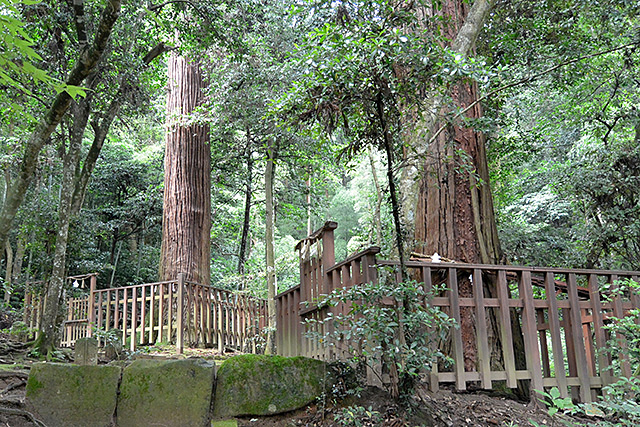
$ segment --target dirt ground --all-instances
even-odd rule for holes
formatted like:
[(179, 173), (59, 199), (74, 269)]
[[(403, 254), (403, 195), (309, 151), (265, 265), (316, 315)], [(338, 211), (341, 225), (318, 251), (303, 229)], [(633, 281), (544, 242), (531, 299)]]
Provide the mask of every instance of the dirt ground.
[[(492, 396), (484, 392), (466, 393), (457, 393), (450, 390), (441, 390), (436, 395), (421, 389), (413, 400), (413, 410), (407, 411), (382, 390), (370, 387), (365, 389), (357, 396), (351, 396), (340, 401), (319, 402), (301, 410), (269, 417), (250, 417), (238, 418), (238, 425), (245, 427), (303, 426), (316, 427), (324, 427), (348, 425), (395, 427), (416, 426), (442, 426), (447, 427), (470, 426), (532, 426), (531, 420), (542, 426), (552, 426), (557, 425), (547, 414), (545, 410), (535, 408), (530, 405), (499, 396)], [(43, 426), (25, 408), (25, 387), (30, 367), (36, 360), (27, 356), (28, 348), (0, 334), (0, 427)], [(370, 410), (374, 416), (370, 419), (361, 416), (357, 421), (338, 423), (334, 418), (347, 411), (350, 406), (358, 406)], [(183, 357), (223, 358), (229, 354), (222, 355), (210, 350), (190, 350)], [(136, 357), (159, 357), (170, 358), (179, 357), (170, 349), (166, 348), (139, 354)]]

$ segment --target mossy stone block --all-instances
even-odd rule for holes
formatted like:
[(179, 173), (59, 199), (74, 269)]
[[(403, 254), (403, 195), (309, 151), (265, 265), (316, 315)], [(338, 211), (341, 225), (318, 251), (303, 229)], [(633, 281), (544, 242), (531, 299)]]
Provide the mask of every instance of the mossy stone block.
[(26, 396), (29, 407), (35, 412), (37, 418), (50, 427), (63, 426), (69, 427), (76, 426), (82, 427), (93, 426), (111, 426), (113, 421), (116, 407), (118, 386), (121, 374), (121, 368), (114, 366), (81, 366), (68, 364), (48, 363), (37, 363), (32, 366), (26, 388)]
[(215, 365), (200, 359), (174, 360), (160, 360), (142, 359), (135, 361), (124, 369), (118, 401), (117, 425), (122, 427), (150, 425), (184, 426), (208, 426), (210, 419), (210, 411), (215, 375)]
[(289, 357), (256, 355), (239, 355), (226, 360), (218, 370), (214, 407), (214, 417), (221, 418), (248, 415), (270, 415), (289, 411), (304, 407), (322, 394), (328, 383), (326, 363), (318, 360), (301, 357)]

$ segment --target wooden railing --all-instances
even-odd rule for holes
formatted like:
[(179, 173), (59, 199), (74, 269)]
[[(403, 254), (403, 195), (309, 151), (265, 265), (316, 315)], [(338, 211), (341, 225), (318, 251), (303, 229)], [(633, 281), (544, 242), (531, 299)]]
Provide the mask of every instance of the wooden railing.
[[(87, 313), (88, 313), (87, 297), (79, 297), (77, 298), (65, 298), (67, 314), (63, 323), (61, 333), (61, 346), (66, 347), (71, 346), (77, 338), (88, 336), (91, 334), (91, 329), (88, 325)], [(37, 338), (41, 329), (40, 324), (46, 303), (45, 292), (45, 282), (39, 281), (37, 282), (30, 282), (26, 284), (25, 294), (23, 308), (23, 320), (29, 331), (28, 340)], [(78, 289), (95, 289), (97, 277), (97, 273), (81, 275), (70, 276), (65, 279), (66, 283), (65, 289), (73, 288)]]
[(185, 346), (192, 347), (199, 345), (207, 347), (216, 347), (221, 353), (227, 348), (245, 351), (254, 351), (266, 321), (266, 301), (246, 295), (238, 294), (211, 286), (185, 281), (182, 273), (176, 281), (159, 282), (125, 287), (94, 290), (89, 300), (89, 323), (102, 331), (119, 330), (122, 337), (122, 341), (132, 352), (140, 345), (175, 342), (178, 352), (182, 353)]
[[(183, 275), (179, 275), (178, 280), (106, 289), (96, 289), (96, 275), (70, 277), (71, 281), (90, 279), (89, 291), (86, 297), (67, 299), (67, 315), (62, 326), (61, 347), (72, 347), (77, 339), (95, 335), (95, 330), (106, 332), (115, 330), (124, 345), (134, 352), (138, 346), (160, 343), (175, 343), (180, 354), (186, 346), (197, 346), (216, 347), (221, 352), (228, 348), (245, 351), (255, 351), (266, 324), (266, 301), (246, 295), (236, 293), (206, 285), (185, 281)], [(43, 307), (36, 293), (28, 292), (25, 296), (25, 324), (38, 330)], [(98, 334), (101, 344), (106, 340), (106, 335)], [(84, 281), (78, 285), (85, 288)]]
[[(440, 383), (455, 383), (457, 390), (465, 390), (468, 382), (479, 382), (482, 388), (491, 389), (495, 381), (506, 381), (507, 387), (516, 388), (517, 380), (530, 379), (532, 391), (557, 386), (562, 397), (572, 396), (576, 401), (589, 402), (595, 399), (597, 390), (613, 382), (616, 376), (630, 377), (631, 373), (629, 362), (620, 354), (619, 361), (620, 371), (613, 371), (612, 355), (606, 353), (607, 341), (612, 338), (604, 326), (612, 317), (623, 318), (631, 308), (640, 308), (640, 298), (637, 293), (626, 292), (621, 295), (613, 291), (618, 280), (626, 278), (640, 283), (640, 272), (562, 269), (506, 266), (432, 263), (419, 261), (410, 261), (407, 266), (414, 271), (427, 289), (439, 282), (447, 286), (445, 295), (435, 297), (424, 303), (439, 307), (460, 325), (464, 315), (473, 316), (475, 327), (473, 331), (465, 331), (461, 328), (451, 329), (451, 349), (448, 355), (454, 362), (449, 371), (438, 372), (439, 365), (434, 363), (431, 375), (431, 388), (436, 391)], [(465, 349), (461, 336), (466, 332), (473, 333), (477, 362), (475, 370), (465, 371)], [(521, 330), (523, 336), (525, 367), (517, 370), (513, 330)], [(497, 318), (499, 351), (495, 353), (490, 346), (491, 318)], [(471, 292), (463, 296), (458, 289), (461, 281), (470, 283)], [(380, 261), (378, 265), (398, 266), (398, 262)], [(492, 295), (485, 294), (488, 288), (492, 291)], [(618, 337), (624, 347), (624, 338)]]
[[(434, 363), (430, 373), (430, 387), (436, 391), (442, 383), (454, 383), (457, 390), (465, 390), (469, 383), (476, 383), (486, 389), (491, 389), (496, 381), (506, 382), (507, 387), (516, 388), (518, 380), (530, 380), (530, 390), (541, 390), (556, 386), (563, 397), (572, 396), (576, 401), (592, 402), (603, 386), (611, 383), (619, 376), (630, 377), (631, 369), (623, 354), (613, 355), (606, 353), (607, 342), (613, 338), (625, 347), (623, 336), (611, 337), (604, 325), (624, 316), (633, 308), (640, 308), (640, 295), (630, 292), (614, 292), (620, 278), (640, 282), (640, 272), (565, 269), (408, 261), (409, 272), (428, 290), (442, 284), (448, 290), (423, 303), (438, 307), (462, 326), (450, 330), (448, 343), (441, 343), (441, 350), (453, 360), (453, 364)], [(398, 261), (376, 261), (377, 248), (371, 248), (336, 264), (328, 250), (333, 248), (333, 226), (325, 227), (300, 243), (301, 285), (277, 295), (278, 319), (277, 345), (280, 353), (289, 356), (300, 355), (325, 359), (346, 357), (338, 345), (330, 347), (306, 337), (306, 332), (317, 332), (309, 336), (321, 336), (330, 331), (331, 323), (313, 323), (304, 327), (307, 319), (324, 320), (330, 312), (348, 314), (349, 307), (316, 307), (317, 297), (338, 288), (378, 281), (378, 268), (392, 269), (391, 277), (398, 276)], [(312, 245), (321, 246), (321, 250), (309, 250)]]

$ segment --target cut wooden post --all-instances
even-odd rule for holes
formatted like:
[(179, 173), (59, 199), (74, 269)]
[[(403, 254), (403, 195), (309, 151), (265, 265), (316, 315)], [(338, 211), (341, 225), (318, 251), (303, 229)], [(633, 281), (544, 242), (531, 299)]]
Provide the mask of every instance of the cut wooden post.
[[(541, 354), (541, 358), (543, 373), (543, 377), (547, 378), (551, 377), (550, 366), (550, 362), (549, 351), (547, 343), (547, 328), (543, 326), (538, 326), (539, 342)], [(545, 323), (544, 308), (536, 308), (536, 312), (538, 325), (544, 325)]]
[(527, 366), (531, 379), (531, 395), (532, 401), (541, 404), (538, 394), (535, 390), (543, 391), (543, 382), (542, 371), (540, 363), (540, 353), (537, 338), (537, 329), (530, 271), (525, 270), (521, 272), (519, 286), (520, 296), (523, 300), (524, 305), (522, 315), (525, 350), (527, 361)]
[(184, 273), (178, 273), (177, 294), (176, 321), (176, 349), (178, 354), (182, 354), (184, 349), (183, 338), (184, 333), (183, 322), (184, 297), (185, 275)]
[(567, 279), (567, 286), (569, 299), (573, 341), (574, 341), (574, 350), (576, 357), (577, 369), (580, 385), (580, 399), (582, 403), (591, 402), (591, 387), (584, 342), (580, 304), (577, 291), (577, 283), (575, 273), (569, 273)]
[(156, 285), (152, 285), (148, 288), (150, 288), (150, 293), (149, 316), (149, 329), (148, 344), (155, 344), (156, 340), (155, 339), (155, 315), (156, 311), (155, 308), (157, 288), (158, 289), (160, 288)]
[(146, 306), (147, 298), (146, 294), (147, 286), (140, 286), (141, 296), (141, 319), (140, 323), (141, 329), (140, 336), (139, 340), (140, 344), (145, 344), (145, 337), (147, 325), (147, 316)]
[(481, 382), (481, 386), (486, 390), (491, 389), (492, 385), (491, 379), (490, 356), (486, 319), (486, 311), (484, 305), (484, 294), (483, 287), (482, 270), (478, 269), (473, 269), (473, 291), (476, 308), (477, 353), (478, 361), (478, 366)]
[(137, 321), (137, 288), (132, 286), (131, 290), (132, 296), (131, 325), (130, 348), (131, 352), (135, 351), (136, 345)]
[(506, 375), (507, 379), (505, 384), (510, 388), (516, 388), (517, 384), (515, 362), (515, 358), (513, 346), (513, 339), (509, 300), (509, 292), (507, 279), (505, 270), (498, 270), (498, 297), (499, 303), (501, 340), (502, 344)]
[(610, 368), (609, 358), (605, 351), (607, 345), (606, 340), (603, 317), (603, 310), (601, 301), (597, 274), (590, 274), (588, 280), (590, 298), (592, 310), (594, 334), (596, 342), (599, 372), (601, 378), (604, 386), (608, 385), (612, 383), (612, 374)]
[(123, 347), (126, 346), (126, 342), (128, 326), (129, 321), (128, 320), (128, 288), (123, 288), (123, 308), (122, 331), (122, 343)]
[(95, 295), (97, 284), (97, 275), (93, 274), (90, 279), (90, 287), (88, 307), (88, 315), (87, 336), (92, 337), (96, 319), (95, 314)]
[(450, 305), (453, 319), (455, 320), (457, 327), (452, 328), (453, 340), (454, 362), (456, 385), (456, 389), (460, 391), (466, 390), (465, 370), (464, 361), (464, 353), (461, 330), (460, 328), (461, 322), (459, 300), (459, 294), (457, 278), (457, 270), (454, 268), (448, 268), (448, 275), (449, 297)]
[(334, 229), (325, 227), (325, 230), (322, 235), (322, 275), (323, 293), (328, 294), (331, 292), (332, 284), (327, 274), (328, 269), (335, 265), (335, 256)]
[[(621, 373), (623, 377), (630, 378), (632, 373), (627, 354), (626, 355), (627, 348), (627, 344), (626, 340), (622, 334), (618, 333), (617, 338), (621, 351), (619, 352), (619, 356), (621, 367)], [(612, 274), (610, 278), (610, 282), (612, 285), (612, 289), (614, 293), (613, 302), (613, 313), (616, 318), (621, 319), (624, 317), (624, 312), (622, 304), (622, 300), (619, 294), (619, 288), (615, 283), (618, 279), (618, 275)]]
[(568, 393), (563, 351), (561, 336), (561, 329), (559, 317), (558, 306), (556, 298), (554, 273), (548, 271), (545, 275), (545, 287), (547, 299), (549, 306), (548, 313), (549, 329), (552, 342), (552, 348), (554, 364), (554, 370), (558, 389), (562, 398), (568, 397)]

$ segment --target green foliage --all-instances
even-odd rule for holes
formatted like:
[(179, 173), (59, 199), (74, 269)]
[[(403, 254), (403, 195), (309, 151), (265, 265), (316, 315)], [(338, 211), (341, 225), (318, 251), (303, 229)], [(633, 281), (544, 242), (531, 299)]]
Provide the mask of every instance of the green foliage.
[(356, 361), (363, 361), (372, 366), (377, 361), (382, 361), (397, 371), (397, 380), (402, 393), (410, 394), (422, 371), (429, 370), (436, 359), (444, 357), (436, 344), (446, 337), (450, 328), (454, 326), (454, 321), (437, 308), (424, 303), (434, 293), (426, 293), (419, 283), (412, 281), (396, 284), (391, 281), (377, 284), (367, 283), (344, 289), (338, 289), (316, 301), (319, 307), (327, 306), (332, 307), (342, 304), (346, 306), (348, 313), (335, 315), (330, 312), (324, 320), (307, 319), (308, 325), (321, 324), (331, 325), (334, 330), (323, 335), (313, 332), (307, 333), (310, 337), (319, 340), (323, 345), (335, 347), (339, 350), (347, 351)]
[(334, 417), (334, 419), (340, 426), (366, 427), (371, 426), (378, 426), (383, 422), (384, 418), (380, 412), (373, 410), (371, 406), (367, 408), (360, 406), (348, 406), (350, 407), (342, 408)]
[(540, 390), (534, 390), (538, 393), (544, 398), (548, 407), (548, 412), (549, 416), (553, 416), (558, 413), (563, 414), (567, 413), (571, 413), (575, 411), (577, 407), (572, 401), (571, 397), (562, 398), (559, 391), (557, 387), (553, 387), (547, 392)]
[[(35, 42), (25, 30), (25, 24), (20, 18), (21, 13), (20, 9), (38, 4), (38, 0), (0, 0), (0, 86), (15, 88), (25, 94), (30, 96), (34, 94), (29, 88), (29, 79), (45, 84), (59, 93), (65, 91), (73, 98), (87, 96), (84, 88), (68, 85), (52, 77), (44, 70), (38, 67), (35, 63), (43, 61), (43, 59), (34, 49)], [(16, 103), (11, 103), (9, 108), (16, 111), (25, 112), (22, 106)]]

